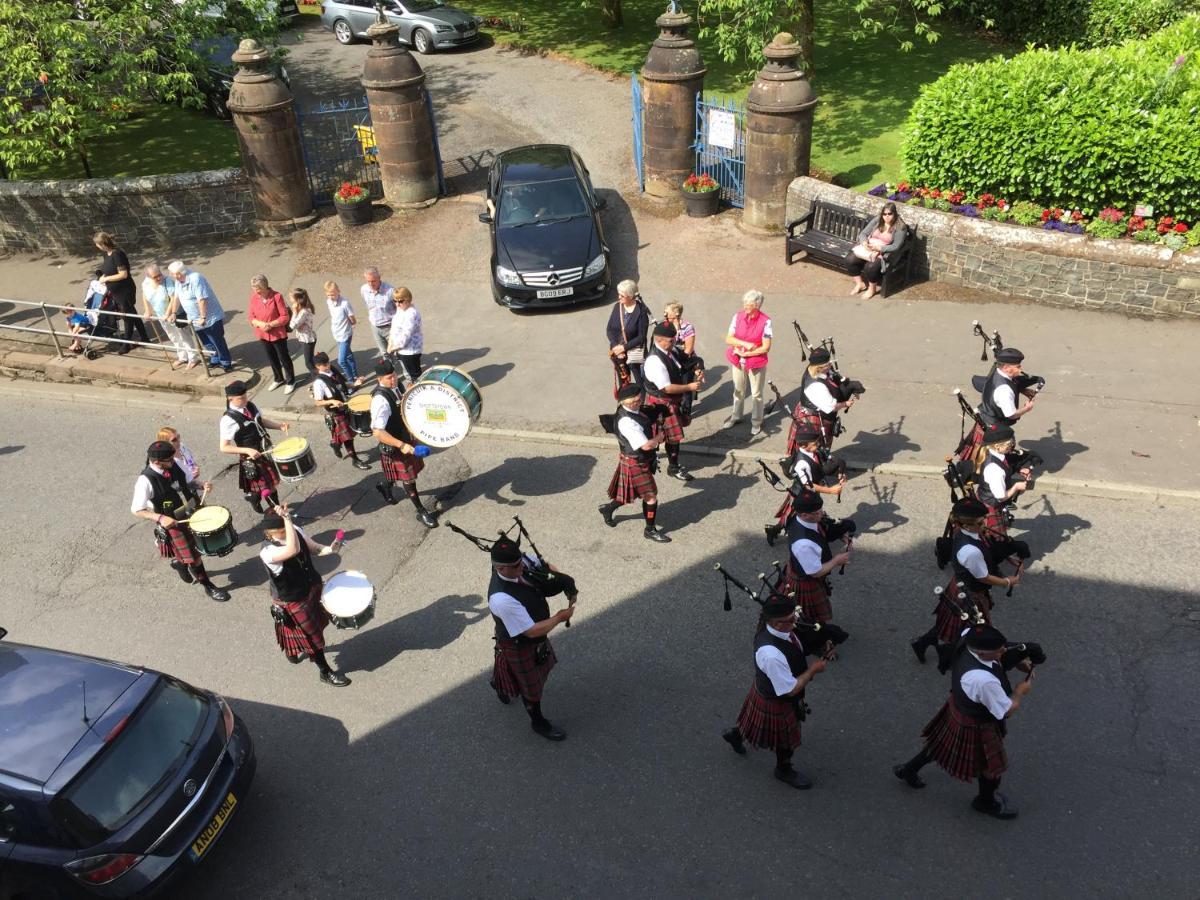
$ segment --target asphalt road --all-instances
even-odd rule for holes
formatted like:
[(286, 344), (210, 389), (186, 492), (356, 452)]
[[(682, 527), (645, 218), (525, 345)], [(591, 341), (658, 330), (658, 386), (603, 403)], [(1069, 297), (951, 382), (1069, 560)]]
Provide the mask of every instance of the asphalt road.
[[(811, 793), (794, 792), (772, 779), (770, 754), (735, 757), (718, 735), (736, 716), (751, 677), (754, 612), (742, 598), (725, 614), (714, 561), (749, 579), (777, 556), (761, 537), (778, 497), (749, 470), (697, 457), (695, 483), (662, 482), (662, 523), (675, 540), (664, 547), (644, 541), (631, 514), (611, 531), (596, 514), (616, 454), (473, 438), (431, 459), (421, 486), (444, 494), (445, 518), (484, 535), (522, 515), (543, 552), (583, 585), (575, 626), (553, 635), (560, 662), (547, 687), (545, 711), (571, 735), (557, 746), (535, 737), (519, 707), (501, 707), (488, 687), (492, 627), (485, 612), (486, 557), (444, 527), (426, 534), (405, 505), (384, 509), (371, 486), (377, 476), (334, 461), (316, 423), (297, 426), (316, 447), (318, 470), (291, 490), (320, 540), (345, 527), (349, 545), (327, 569), (361, 568), (378, 588), (378, 615), (361, 632), (329, 632), (332, 657), (355, 681), (340, 691), (319, 683), (312, 665), (288, 666), (274, 643), (252, 517), (216, 453), (216, 410), (146, 394), (73, 392), (5, 385), (0, 464), (8, 526), (0, 551), (9, 639), (127, 660), (162, 669), (227, 695), (254, 735), (261, 763), (250, 797), (205, 865), (174, 895), (179, 898), (757, 896), (807, 889), (831, 896), (913, 896), (971, 891), (1006, 897), (1193, 897), (1200, 783), (1197, 770), (1200, 597), (1195, 591), (1196, 508), (1060, 495), (1028, 498), (1023, 520), (1037, 558), (1012, 600), (1001, 600), (998, 622), (1011, 638), (1040, 640), (1050, 656), (1009, 733), (1010, 772), (1002, 787), (1023, 809), (1015, 823), (994, 822), (968, 809), (972, 790), (931, 769), (920, 794), (896, 782), (888, 768), (914, 752), (917, 732), (942, 702), (947, 683), (911, 657), (906, 640), (929, 624), (933, 587), (946, 579), (934, 566), (931, 542), (944, 520), (946, 491), (930, 480), (856, 478), (834, 515), (853, 515), (864, 534), (834, 596), (835, 619), (853, 634), (839, 661), (814, 683), (798, 766), (817, 782)], [(180, 583), (153, 551), (149, 526), (127, 514), (130, 489), (154, 429), (167, 422), (179, 428), (241, 530), (242, 546), (210, 567), (234, 597), (222, 606)]]

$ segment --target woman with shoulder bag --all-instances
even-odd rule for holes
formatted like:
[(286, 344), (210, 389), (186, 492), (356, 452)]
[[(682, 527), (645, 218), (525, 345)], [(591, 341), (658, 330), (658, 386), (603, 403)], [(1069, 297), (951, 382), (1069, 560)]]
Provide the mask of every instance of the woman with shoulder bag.
[(869, 299), (879, 292), (882, 279), (888, 268), (888, 256), (902, 245), (907, 233), (907, 227), (899, 217), (895, 203), (889, 202), (884, 204), (880, 214), (867, 223), (860, 233), (856, 244), (845, 258), (848, 271), (853, 276), (852, 296), (866, 290), (865, 299)]
[(638, 292), (637, 282), (626, 279), (617, 284), (618, 300), (613, 309), (605, 331), (610, 345), (609, 355), (615, 370), (614, 398), (622, 385), (630, 383), (642, 383), (641, 372), (645, 357), (645, 349), (649, 331), (649, 313)]

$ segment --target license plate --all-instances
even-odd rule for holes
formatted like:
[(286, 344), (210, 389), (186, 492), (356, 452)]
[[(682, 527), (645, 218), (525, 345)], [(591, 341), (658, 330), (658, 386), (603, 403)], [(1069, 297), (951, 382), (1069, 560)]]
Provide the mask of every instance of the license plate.
[(473, 28), (464, 32), (464, 37), (472, 37), (476, 35), (476, 32)]
[(213, 843), (230, 817), (237, 803), (236, 797), (231, 791), (222, 803), (213, 818), (190, 847), (190, 855), (193, 860), (199, 860), (202, 856)]
[(573, 287), (557, 288), (536, 291), (536, 297), (539, 299), (545, 299), (569, 296), (573, 294)]

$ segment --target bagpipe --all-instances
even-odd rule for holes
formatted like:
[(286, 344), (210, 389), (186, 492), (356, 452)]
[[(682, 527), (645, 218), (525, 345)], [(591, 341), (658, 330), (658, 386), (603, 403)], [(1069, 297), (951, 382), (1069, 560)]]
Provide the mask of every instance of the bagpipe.
[(831, 367), (828, 377), (834, 399), (839, 402), (847, 402), (854, 396), (860, 396), (867, 391), (862, 382), (845, 377), (840, 371), (835, 339), (831, 336), (822, 339), (819, 344), (811, 343), (798, 322), (793, 320), (792, 325), (802, 348), (802, 361), (806, 361), (813, 350), (820, 346), (829, 352)]
[[(489, 539), (473, 535), (448, 521), (445, 523), (450, 530), (466, 538), (480, 550), (490, 553), (493, 546), (499, 538), (512, 539), (511, 534), (515, 528), (518, 534), (515, 540), (519, 548), (522, 537), (526, 540), (533, 557), (533, 561), (523, 554), (523, 576), (546, 598), (562, 593), (566, 596), (569, 605), (574, 605), (577, 599), (578, 589), (576, 582), (570, 575), (554, 570), (541, 554), (519, 516), (513, 516), (513, 524), (506, 529), (498, 531), (498, 539)], [(567, 620), (564, 624), (569, 628), (571, 622)]]
[[(1004, 346), (1000, 333), (994, 329), (989, 336), (978, 320), (972, 320), (973, 334), (983, 340), (980, 361), (987, 361), (989, 349), (994, 360), (996, 355)], [(1012, 379), (1015, 390), (1019, 393), (1027, 395), (1039, 393), (1047, 385), (1044, 377), (1025, 373), (1021, 373)], [(992, 368), (986, 376), (973, 376), (972, 381), (973, 387), (982, 393), (988, 379), (994, 370), (996, 365), (994, 361)]]
[[(765, 481), (776, 491), (790, 493), (793, 498), (798, 496), (808, 487), (795, 476), (791, 464), (791, 460), (785, 457), (777, 462), (786, 473), (792, 472), (792, 481), (790, 485), (763, 460), (758, 460)], [(823, 479), (831, 477), (837, 478), (844, 477), (845, 465), (843, 460), (837, 459), (840, 468), (834, 467), (834, 475), (824, 471), (829, 460), (834, 458), (830, 452), (823, 448), (818, 448), (817, 455), (818, 462), (822, 464), (823, 472), (819, 477)], [(841, 496), (839, 492), (836, 496), (837, 503), (841, 503)]]
[[(1005, 559), (1016, 566), (1016, 574), (1020, 574), (1032, 553), (1027, 542), (1012, 539), (994, 529), (984, 528), (980, 534), (996, 552), (999, 557)], [(961, 461), (948, 460), (943, 476), (950, 488), (950, 499), (952, 505), (960, 500), (974, 495), (974, 468), (970, 479), (963, 478)], [(953, 513), (949, 512), (942, 536), (935, 539), (935, 556), (939, 569), (945, 569), (952, 559), (954, 530)], [(1004, 505), (1004, 515), (1009, 525), (1016, 519), (1010, 510), (1011, 502)], [(1009, 587), (1006, 596), (1012, 596), (1012, 587)]]
[[(796, 634), (806, 655), (819, 652), (825, 659), (836, 659), (835, 645), (844, 641), (849, 636), (844, 630), (832, 623), (811, 622), (804, 619), (798, 608), (795, 613), (796, 625)], [(725, 611), (732, 611), (732, 602), (729, 589), (731, 584), (744, 593), (760, 607), (764, 608), (772, 596), (794, 596), (781, 592), (780, 587), (784, 579), (784, 571), (778, 562), (773, 562), (774, 583), (767, 573), (759, 573), (760, 586), (756, 591), (731, 574), (719, 562), (714, 565), (714, 570), (722, 576), (724, 589), (723, 607)], [(760, 611), (759, 628), (765, 627), (765, 612)]]

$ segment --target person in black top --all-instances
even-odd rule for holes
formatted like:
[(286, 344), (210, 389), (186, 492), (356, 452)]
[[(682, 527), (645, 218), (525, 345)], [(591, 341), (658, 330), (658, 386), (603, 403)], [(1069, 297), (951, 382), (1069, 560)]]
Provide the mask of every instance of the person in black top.
[(638, 292), (637, 282), (626, 279), (617, 285), (618, 299), (610, 315), (606, 329), (606, 335), (610, 346), (609, 355), (615, 369), (614, 384), (614, 395), (624, 384), (641, 383), (645, 350), (649, 332), (649, 313)]
[(359, 458), (354, 443), (355, 435), (346, 406), (352, 387), (342, 372), (334, 368), (327, 354), (323, 352), (317, 352), (313, 356), (315, 371), (311, 387), (315, 405), (325, 411), (325, 421), (330, 432), (330, 443), (335, 455), (340, 459), (345, 454), (357, 469), (370, 470), (370, 464)]
[(428, 528), (438, 527), (437, 513), (425, 507), (417, 490), (417, 477), (424, 467), (424, 457), (428, 455), (429, 448), (416, 443), (403, 418), (401, 408), (403, 393), (399, 388), (395, 365), (388, 359), (382, 358), (376, 361), (375, 367), (378, 383), (372, 394), (370, 423), (374, 437), (380, 442), (381, 464), (383, 479), (376, 487), (389, 505), (399, 502), (394, 493), (393, 485), (399, 482), (415, 508), (418, 519)]
[(660, 543), (672, 541), (657, 525), (658, 510), (657, 489), (654, 473), (657, 467), (657, 448), (666, 438), (665, 432), (653, 436), (649, 418), (641, 412), (642, 394), (639, 385), (630, 383), (621, 387), (617, 394), (621, 404), (614, 417), (614, 431), (620, 450), (618, 466), (608, 486), (609, 502), (598, 507), (606, 525), (616, 527), (614, 513), (622, 505), (641, 498), (645, 523), (644, 538)]
[(266, 499), (269, 506), (278, 505), (278, 492), (279, 475), (272, 461), (263, 455), (271, 446), (268, 429), (279, 430), (286, 434), (290, 423), (277, 423), (263, 416), (255, 404), (248, 399), (248, 389), (244, 382), (236, 380), (225, 386), (227, 407), (219, 423), (220, 452), (240, 456), (239, 487), (244, 497), (256, 512), (263, 513), (263, 491), (267, 491)]
[[(94, 245), (103, 255), (98, 280), (105, 284), (117, 305), (120, 312), (134, 314), (120, 317), (123, 324), (123, 339), (127, 341), (133, 340), (133, 332), (137, 332), (139, 341), (151, 343), (144, 321), (137, 315), (136, 300), (136, 287), (131, 275), (131, 269), (127, 255), (117, 246), (111, 234), (101, 231), (94, 235)], [(123, 355), (133, 349), (132, 344), (122, 344), (117, 353)]]

